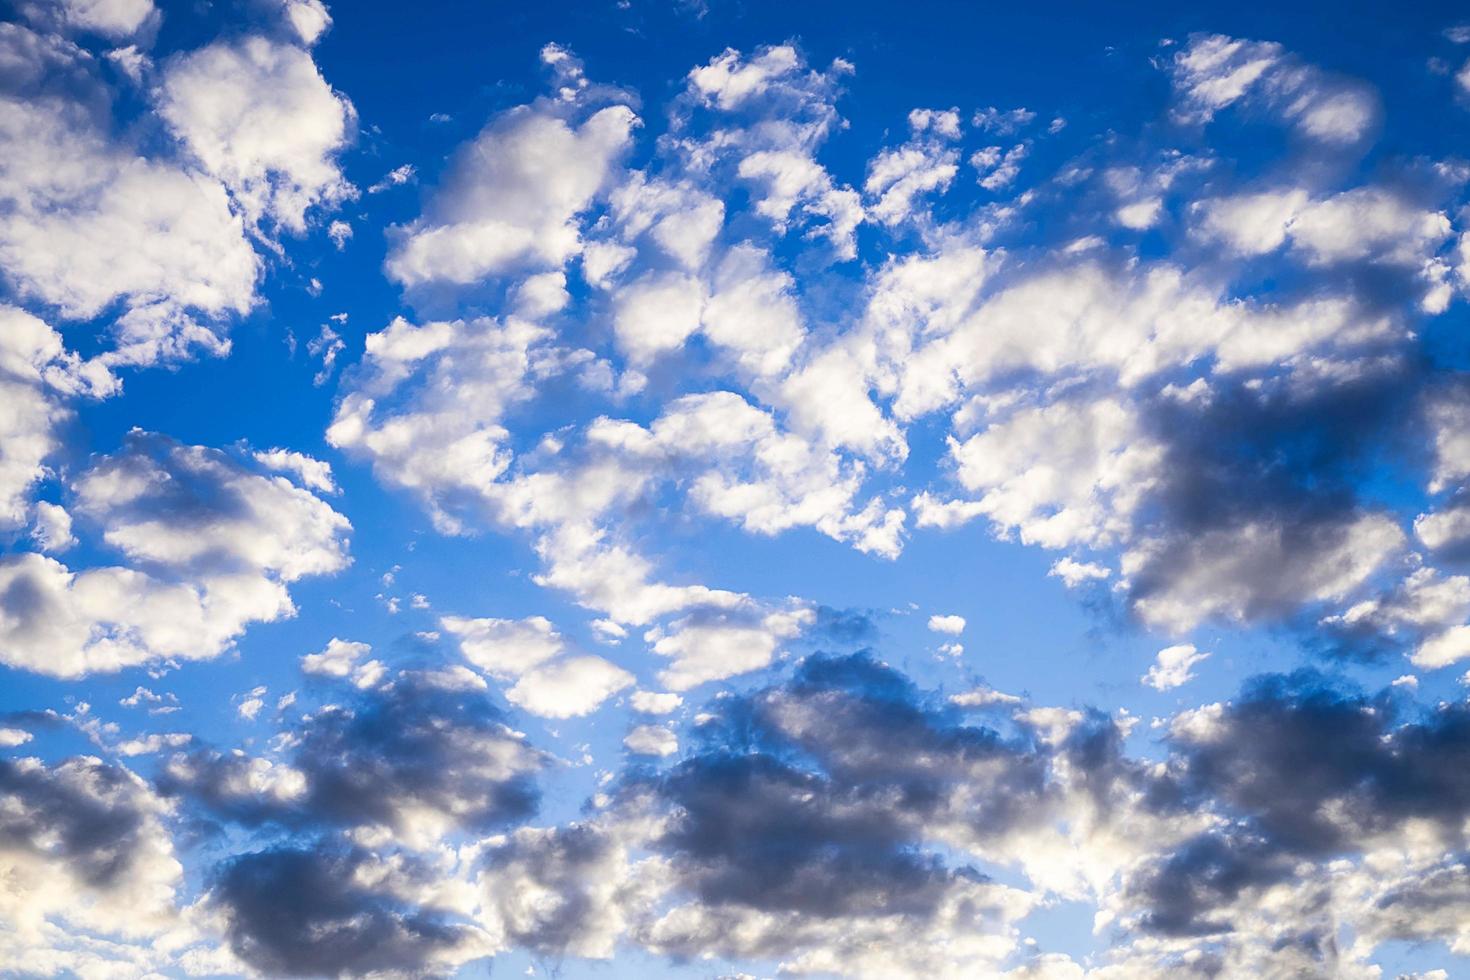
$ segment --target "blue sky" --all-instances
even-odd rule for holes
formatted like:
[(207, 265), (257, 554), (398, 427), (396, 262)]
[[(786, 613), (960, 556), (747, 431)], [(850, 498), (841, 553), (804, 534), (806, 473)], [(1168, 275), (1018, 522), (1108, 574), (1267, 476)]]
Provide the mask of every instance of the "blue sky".
[(1466, 303), (1470, 296), (1470, 23), (1449, 4), (1018, 6), (638, 2), (546, 5), (16, 0), (0, 24), (0, 963), (19, 976), (559, 976), (1454, 977), (1470, 969), (1470, 437)]

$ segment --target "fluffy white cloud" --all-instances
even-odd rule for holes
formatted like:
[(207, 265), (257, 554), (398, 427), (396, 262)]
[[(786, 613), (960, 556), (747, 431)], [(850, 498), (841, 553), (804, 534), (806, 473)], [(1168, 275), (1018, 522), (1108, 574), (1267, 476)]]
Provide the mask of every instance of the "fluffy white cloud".
[(371, 688), (386, 677), (386, 667), (379, 660), (364, 660), (371, 652), (371, 645), (362, 642), (346, 641), (333, 637), (322, 651), (303, 656), (301, 662), (302, 673), (335, 678), (350, 678), (358, 688)]
[(1409, 657), (1414, 665), (1424, 669), (1438, 669), (1470, 657), (1470, 625), (1457, 625), (1428, 638), (1415, 649)]
[(1437, 493), (1455, 486), (1470, 474), (1470, 399), (1455, 390), (1432, 394), (1425, 402), (1425, 414), (1434, 442), (1435, 455), (1428, 488), (1431, 493)]
[(72, 28), (92, 32), (117, 41), (127, 40), (142, 31), (156, 27), (161, 17), (152, 0), (59, 0), (57, 13), (65, 25)]
[(0, 763), (0, 871), (8, 885), (0, 895), (0, 912), (7, 924), (0, 945), (8, 969), (29, 973), (76, 969), (95, 975), (147, 974), (154, 955), (127, 942), (185, 930), (174, 901), (183, 871), (164, 825), (169, 806), (132, 772), (91, 757), (76, 757), (51, 765), (30, 757)]
[[(84, 362), (64, 349), (61, 337), (40, 319), (13, 307), (0, 305), (0, 397), (0, 490), (0, 527), (15, 528), (27, 519), (30, 488), (45, 474), (45, 461), (58, 447), (58, 426), (71, 414), (65, 403), (66, 395), (106, 395), (115, 390), (117, 383), (105, 367), (95, 362)], [(69, 536), (62, 533), (55, 541), (62, 542)], [(56, 517), (51, 510), (41, 512)]]
[(544, 617), (535, 616), (520, 620), (486, 618), (472, 619), (447, 615), (440, 620), (442, 628), (458, 638), (461, 654), (477, 667), (501, 679), (517, 677), (555, 657), (565, 649), (564, 641), (551, 622)]
[(1367, 186), (1312, 201), (1302, 189), (1258, 192), (1201, 201), (1197, 206), (1201, 214), (1200, 230), (1204, 235), (1225, 241), (1238, 254), (1253, 255), (1271, 252), (1287, 242), (1311, 265), (1323, 265), (1364, 260), (1419, 269), (1431, 288), (1439, 276), (1433, 267), (1435, 253), (1450, 236), (1453, 228), (1446, 214), (1420, 207), (1385, 189)]
[(552, 718), (566, 718), (589, 714), (615, 693), (633, 684), (633, 676), (605, 659), (588, 655), (563, 658), (526, 671), (505, 694), (509, 701), (536, 715)]
[(769, 612), (748, 608), (729, 610), (699, 610), (664, 627), (656, 627), (645, 636), (655, 654), (671, 658), (672, 664), (659, 673), (659, 680), (674, 692), (685, 691), (709, 681), (719, 680), (764, 668), (772, 662), (781, 642), (799, 635), (803, 629), (815, 622), (815, 613), (809, 608), (796, 606), (791, 608)]
[(197, 659), (217, 656), (251, 621), (270, 621), (295, 612), (285, 585), (301, 577), (335, 572), (347, 564), (347, 520), (318, 498), (281, 478), (254, 474), (218, 451), (175, 444), (159, 437), (133, 433), (122, 453), (101, 460), (78, 478), (73, 487), (75, 512), (100, 529), (103, 542), (123, 553), (136, 567), (101, 567), (75, 571), (41, 554), (15, 554), (0, 562), (4, 660), (12, 666), (60, 676), (111, 671), (161, 658)]
[(23, 297), (54, 305), (65, 318), (92, 319), (119, 302), (125, 307), (113, 326), (119, 350), (104, 353), (104, 361), (145, 364), (164, 357), (179, 357), (196, 346), (219, 354), (228, 346), (198, 315), (211, 320), (250, 309), (260, 264), (226, 190), (218, 182), (165, 161), (146, 158), (111, 139), (89, 103), (30, 89), (49, 73), (81, 73), (83, 89), (96, 89), (81, 53), (40, 37), (15, 24), (0, 25), (0, 50), (18, 66), (16, 87), (0, 86), (0, 197), (8, 214), (0, 233), (0, 269)]
[(476, 139), (459, 151), (450, 171), (432, 197), (424, 214), (402, 229), (385, 266), (390, 276), (407, 286), (437, 281), (464, 285), (518, 268), (558, 268), (582, 249), (578, 217), (610, 179), (640, 120), (627, 105), (612, 105), (596, 110), (579, 123), (565, 118), (571, 111), (565, 103), (544, 101), (510, 111), (488, 125)]
[(508, 409), (532, 396), (536, 380), (563, 371), (566, 355), (547, 345), (550, 332), (522, 319), (439, 322), (416, 325), (398, 317), (384, 330), (367, 335), (365, 356), (339, 400), (327, 437), (332, 446), (368, 457), (381, 480), (419, 492), (434, 507), (437, 520), (446, 530), (459, 528), (448, 507), (457, 495), (480, 496), (506, 469), (510, 461), (502, 419)]
[[(1144, 433), (1124, 402), (1104, 399), (1088, 403), (1062, 403), (1020, 411), (995, 423), (964, 442), (950, 441), (959, 481), (967, 489), (981, 493), (973, 512), (985, 515), (1003, 529), (1019, 531), (1022, 541), (1059, 549), (1077, 544), (1096, 545), (1118, 539), (1131, 525), (1131, 515), (1156, 480), (1164, 449)], [(931, 497), (917, 500), (919, 525), (945, 523), (944, 511), (935, 511)]]
[(253, 454), (256, 461), (271, 470), (294, 474), (301, 485), (315, 492), (334, 494), (339, 492), (333, 478), (330, 464), (296, 451), (275, 448), (267, 451), (258, 451)]
[(446, 616), (440, 620), (442, 628), (457, 638), (461, 653), (475, 666), (501, 681), (515, 681), (507, 693), (508, 700), (530, 712), (544, 717), (563, 718), (584, 715), (596, 709), (609, 697), (633, 683), (631, 675), (602, 658), (586, 655), (563, 655), (567, 645), (550, 621), (539, 615), (519, 620)]
[(1155, 662), (1141, 679), (1142, 683), (1159, 691), (1164, 691), (1182, 686), (1193, 679), (1193, 667), (1209, 657), (1209, 653), (1200, 651), (1192, 644), (1179, 644), (1159, 650)]
[(673, 755), (678, 752), (678, 740), (675, 734), (665, 727), (657, 725), (642, 725), (634, 728), (624, 737), (623, 744), (627, 750), (636, 755), (662, 757)]
[(72, 532), (72, 521), (69, 513), (59, 505), (44, 501), (39, 501), (34, 505), (35, 521), (32, 537), (41, 551), (60, 554), (78, 542)]
[[(826, 70), (809, 70), (799, 52), (789, 44), (759, 49), (749, 57), (730, 49), (689, 73), (688, 101), (717, 113), (718, 123), (709, 137), (682, 136), (674, 146), (690, 170), (706, 174), (733, 157), (737, 176), (752, 185), (754, 209), (782, 235), (794, 224), (793, 215), (799, 215), (808, 227), (808, 237), (826, 239), (839, 259), (855, 257), (854, 229), (866, 218), (859, 194), (850, 187), (837, 183), (816, 158), (816, 151), (840, 121), (834, 105), (840, 80), (852, 67), (839, 59)], [(681, 116), (678, 126), (683, 130), (689, 121)]]
[(936, 614), (929, 617), (927, 625), (931, 631), (957, 636), (964, 632), (966, 621), (964, 617), (957, 615), (944, 615)]
[(912, 112), (909, 120), (914, 131), (913, 138), (902, 146), (881, 151), (868, 165), (864, 189), (873, 202), (868, 210), (874, 219), (886, 225), (895, 225), (919, 215), (928, 217), (920, 202), (924, 196), (945, 191), (957, 173), (959, 154), (947, 141), (957, 136), (957, 119), (953, 125), (933, 125), (932, 117), (919, 116), (918, 125)]
[(222, 181), (250, 222), (266, 220), (293, 232), (303, 232), (310, 207), (331, 208), (356, 193), (337, 168), (336, 155), (347, 143), (356, 116), (351, 104), (324, 81), (309, 53), (293, 45), (277, 43), (262, 37), (249, 37), (234, 43), (219, 42), (169, 62), (159, 89), (158, 112), (205, 171)]
[(665, 692), (654, 692), (639, 690), (632, 695), (630, 702), (634, 710), (646, 714), (659, 715), (668, 714), (676, 710), (683, 702), (683, 698), (677, 694)]

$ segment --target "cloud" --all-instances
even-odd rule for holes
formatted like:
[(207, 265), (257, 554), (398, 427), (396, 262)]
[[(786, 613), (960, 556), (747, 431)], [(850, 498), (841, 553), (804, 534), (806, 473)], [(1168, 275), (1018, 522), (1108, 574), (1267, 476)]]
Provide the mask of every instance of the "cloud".
[(279, 448), (257, 452), (252, 455), (257, 462), (272, 470), (294, 474), (302, 486), (315, 492), (333, 494), (340, 492), (334, 481), (330, 464), (298, 452)]
[(632, 675), (602, 658), (586, 655), (562, 659), (530, 670), (519, 677), (515, 685), (505, 693), (509, 701), (536, 715), (554, 718), (567, 718), (591, 713), (609, 697), (634, 683)]
[(459, 638), (460, 650), (467, 660), (496, 679), (515, 683), (506, 691), (509, 702), (542, 717), (566, 718), (588, 714), (601, 705), (607, 698), (633, 683), (632, 675), (601, 658), (593, 656), (563, 656), (565, 642), (547, 618), (536, 616), (521, 620), (450, 617), (441, 618), (441, 627)]
[[(60, 335), (43, 321), (15, 307), (0, 305), (0, 388), (9, 407), (0, 425), (0, 523), (0, 527), (14, 528), (26, 522), (31, 488), (46, 474), (45, 462), (60, 448), (60, 427), (72, 415), (66, 397), (78, 395), (106, 396), (116, 389), (117, 381), (106, 368), (95, 362), (85, 362), (65, 349)], [(66, 514), (43, 509), (37, 511), (37, 521), (60, 521)], [(56, 544), (64, 549), (68, 536), (57, 524)]]
[(957, 636), (964, 632), (966, 621), (964, 617), (956, 615), (944, 615), (936, 614), (929, 617), (927, 626), (932, 631)]
[[(689, 73), (685, 111), (678, 116), (675, 152), (692, 171), (709, 174), (734, 157), (736, 177), (754, 186), (754, 210), (783, 235), (791, 228), (805, 226), (808, 238), (825, 239), (838, 260), (856, 256), (854, 231), (866, 216), (859, 194), (850, 187), (836, 181), (816, 159), (816, 151), (841, 121), (835, 107), (842, 79), (852, 68), (839, 58), (824, 70), (808, 70), (803, 54), (788, 44), (759, 48), (747, 57), (732, 48)], [(715, 119), (708, 137), (702, 138), (692, 132), (697, 121), (704, 118)]]
[[(223, 185), (164, 159), (152, 159), (108, 138), (109, 123), (93, 105), (103, 94), (92, 65), (77, 48), (8, 23), (0, 33), (0, 45), (15, 68), (0, 85), (0, 195), (9, 216), (0, 235), (0, 259), (7, 281), (25, 298), (52, 306), (68, 319), (90, 320), (122, 304), (111, 328), (117, 349), (103, 353), (103, 362), (141, 364), (181, 357), (196, 347), (217, 354), (229, 348), (212, 322), (252, 308), (260, 264)], [(47, 85), (43, 79), (77, 78), (71, 87)]]
[(167, 806), (136, 774), (93, 757), (75, 757), (48, 764), (34, 758), (0, 759), (0, 867), (7, 883), (0, 906), (8, 927), (0, 942), (8, 968), (28, 972), (61, 969), (110, 969), (117, 972), (146, 971), (148, 958), (130, 950), (126, 940), (160, 936), (177, 925), (175, 895), (184, 874), (165, 826)]
[(632, 729), (623, 740), (624, 747), (632, 754), (645, 756), (662, 757), (677, 753), (679, 744), (677, 736), (666, 728), (656, 725), (641, 725)]
[(194, 159), (225, 186), (248, 221), (265, 222), (298, 234), (305, 230), (307, 209), (331, 209), (357, 193), (342, 175), (334, 158), (349, 141), (356, 114), (350, 102), (329, 87), (307, 51), (260, 37), (247, 37), (235, 43), (218, 42), (168, 62), (159, 89), (158, 112)]
[(444, 683), (448, 678), (427, 672), (402, 671), (376, 686), (350, 693), (342, 703), (330, 704), (288, 726), (290, 753), (281, 761), (202, 749), (170, 758), (162, 786), (172, 794), (184, 794), (219, 817), (253, 826), (265, 824), (307, 829), (358, 828), (365, 832), (387, 832), (404, 847), (429, 849), (454, 829), (485, 834), (517, 823), (534, 813), (540, 796), (534, 778), (549, 760), (506, 724), (481, 687)]
[(659, 715), (673, 713), (683, 702), (683, 698), (676, 694), (664, 692), (654, 692), (639, 690), (631, 696), (630, 701), (634, 710), (646, 714)]
[(1276, 43), (1241, 40), (1222, 35), (1197, 35), (1173, 58), (1172, 79), (1180, 100), (1175, 113), (1180, 122), (1207, 123), (1216, 113), (1235, 104), (1259, 105), (1296, 129), (1304, 138), (1330, 146), (1352, 145), (1365, 137), (1377, 120), (1379, 109), (1375, 96), (1363, 86), (1303, 63)]
[(54, 10), (37, 9), (35, 4), (25, 4), (21, 7), (31, 19), (44, 22), (54, 17), (58, 27), (93, 33), (118, 42), (124, 41), (156, 30), (161, 19), (161, 14), (154, 5), (153, 0), (62, 0)]
[[(461, 285), (520, 269), (557, 269), (582, 250), (578, 219), (612, 175), (640, 120), (628, 105), (615, 104), (584, 111), (579, 101), (544, 100), (509, 111), (490, 123), (475, 140), (459, 149), (448, 173), (430, 199), (424, 214), (401, 229), (385, 264), (389, 276), (407, 287), (441, 281)], [(560, 62), (560, 49), (546, 48), (542, 59), (553, 65)]]
[(737, 607), (697, 609), (689, 615), (673, 621), (668, 628), (656, 627), (645, 636), (655, 654), (673, 659), (671, 665), (659, 673), (659, 680), (674, 692), (684, 691), (709, 681), (718, 680), (763, 668), (771, 663), (781, 642), (795, 636), (816, 619), (811, 610), (800, 606), (781, 611), (767, 612), (747, 605)]
[(1193, 667), (1209, 657), (1210, 653), (1200, 652), (1193, 644), (1179, 644), (1162, 649), (1157, 654), (1156, 661), (1141, 679), (1142, 683), (1159, 691), (1164, 691), (1180, 687), (1192, 680), (1194, 676), (1192, 672)]
[(376, 687), (384, 677), (386, 669), (382, 662), (377, 660), (364, 660), (372, 651), (370, 644), (352, 641), (346, 641), (333, 637), (322, 651), (302, 656), (301, 669), (304, 674), (336, 678), (350, 678), (355, 686), (362, 688)]
[(348, 521), (320, 499), (280, 478), (257, 474), (223, 452), (134, 431), (118, 454), (95, 461), (72, 485), (73, 511), (101, 532), (100, 539), (132, 564), (72, 570), (55, 559), (32, 553), (17, 553), (0, 563), (0, 605), (10, 613), (4, 628), (5, 661), (12, 666), (64, 677), (118, 669), (164, 658), (194, 659), (218, 656), (251, 621), (271, 621), (295, 612), (286, 585), (302, 577), (336, 572), (347, 565)]
[(449, 911), (415, 901), (415, 886), (424, 884), (424, 870), (381, 863), (360, 851), (283, 846), (233, 857), (217, 871), (207, 900), (223, 918), (232, 952), (253, 968), (267, 974), (315, 975), (348, 973), (393, 976), (419, 976), (450, 972), (455, 966), (489, 952), (484, 937)]

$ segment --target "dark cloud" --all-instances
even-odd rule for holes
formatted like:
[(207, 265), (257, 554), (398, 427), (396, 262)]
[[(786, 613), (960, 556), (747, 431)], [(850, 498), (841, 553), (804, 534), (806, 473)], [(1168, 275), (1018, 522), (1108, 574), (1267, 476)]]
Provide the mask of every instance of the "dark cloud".
[[(451, 973), (446, 960), (469, 940), (472, 930), (443, 912), (428, 910), (394, 895), (388, 888), (363, 885), (362, 872), (384, 871), (363, 853), (320, 846), (312, 849), (283, 847), (237, 856), (218, 869), (209, 900), (225, 916), (227, 938), (234, 953), (254, 968), (272, 976), (302, 976), (403, 975), (421, 977)], [(413, 874), (399, 866), (391, 874)]]
[[(1406, 719), (1389, 695), (1373, 697), (1341, 688), (1313, 671), (1255, 679), (1212, 723), (1205, 737), (1174, 737), (1174, 764), (1190, 805), (1229, 821), (1160, 856), (1133, 896), (1144, 911), (1139, 922), (1145, 930), (1171, 936), (1214, 935), (1233, 931), (1232, 907), (1258, 890), (1302, 878), (1304, 866), (1361, 857), (1374, 840), (1400, 832), (1410, 821), (1437, 828), (1447, 847), (1463, 847), (1465, 821), (1470, 815), (1470, 704), (1447, 704), (1421, 717)], [(1323, 956), (1336, 955), (1327, 937), (1321, 937)]]
[(1276, 847), (1291, 854), (1326, 855), (1357, 846), (1363, 836), (1390, 830), (1410, 819), (1432, 821), (1446, 831), (1457, 831), (1470, 812), (1470, 704), (1448, 704), (1423, 717), (1404, 721), (1388, 696), (1372, 697), (1338, 688), (1312, 671), (1257, 679), (1225, 711), (1210, 739), (1178, 746), (1190, 790), (1245, 819)]
[(262, 763), (246, 756), (206, 750), (175, 757), (159, 781), (163, 791), (188, 794), (217, 817), (251, 825), (274, 822), (290, 826), (355, 826), (376, 823), (404, 831), (407, 812), (432, 810), (467, 832), (486, 833), (521, 822), (536, 812), (539, 796), (535, 775), (549, 760), (506, 725), (503, 714), (483, 689), (445, 686), (428, 673), (403, 672), (394, 681), (302, 718), (294, 727), (289, 765), (304, 778), (304, 787), (293, 793), (285, 782), (275, 794), (248, 790), (247, 774)]
[(105, 889), (123, 880), (131, 873), (154, 829), (151, 813), (141, 805), (142, 787), (132, 773), (90, 758), (72, 758), (50, 769), (32, 760), (14, 761), (0, 759), (0, 851), (18, 851), (56, 863), (89, 887)]
[(663, 774), (635, 778), (628, 789), (648, 793), (674, 817), (655, 847), (671, 857), (683, 886), (709, 905), (731, 904), (822, 917), (931, 913), (957, 880), (984, 878), (968, 867), (952, 868), (924, 846), (927, 821), (960, 821), (976, 832), (1000, 832), (1033, 812), (1046, 792), (1044, 760), (1026, 738), (1007, 739), (991, 729), (961, 725), (958, 715), (928, 703), (907, 678), (863, 653), (844, 657), (814, 656), (803, 662), (789, 684), (719, 701), (698, 733), (702, 748)]

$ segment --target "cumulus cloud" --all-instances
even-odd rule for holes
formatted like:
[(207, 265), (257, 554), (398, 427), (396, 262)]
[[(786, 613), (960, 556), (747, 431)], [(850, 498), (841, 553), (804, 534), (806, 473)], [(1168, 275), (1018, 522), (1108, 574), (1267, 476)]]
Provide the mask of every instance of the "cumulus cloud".
[(118, 454), (95, 461), (72, 485), (74, 512), (100, 531), (100, 540), (130, 561), (130, 565), (71, 569), (55, 559), (33, 553), (14, 554), (0, 564), (5, 611), (3, 655), (9, 665), (62, 677), (116, 670), (162, 658), (197, 659), (220, 655), (251, 621), (270, 621), (295, 612), (286, 585), (302, 577), (336, 572), (347, 565), (348, 521), (319, 498), (281, 478), (258, 474), (222, 452), (135, 431)]
[[(55, 307), (65, 318), (90, 320), (119, 304), (123, 307), (112, 328), (117, 349), (103, 356), (115, 363), (145, 363), (182, 356), (196, 347), (218, 354), (228, 347), (214, 326), (221, 318), (250, 310), (261, 264), (222, 184), (164, 159), (149, 158), (109, 137), (107, 120), (93, 107), (101, 92), (91, 62), (78, 48), (15, 24), (0, 25), (0, 43), (14, 68), (0, 82), (0, 195), (9, 216), (0, 235), (0, 264), (7, 280), (23, 297)], [(55, 78), (74, 78), (72, 86), (48, 84)]]
[(936, 614), (929, 617), (927, 626), (932, 631), (957, 636), (964, 632), (966, 621), (964, 617), (957, 615), (948, 615)]
[(167, 804), (131, 771), (93, 757), (73, 757), (49, 765), (35, 758), (0, 759), (0, 867), (8, 884), (0, 901), (7, 927), (0, 941), (7, 968), (27, 972), (48, 972), (60, 969), (114, 973), (149, 972), (154, 958), (126, 941), (162, 936), (180, 924), (174, 896), (182, 883), (183, 871), (166, 828)]
[[(491, 122), (475, 140), (461, 148), (449, 172), (431, 198), (425, 213), (402, 229), (386, 263), (388, 275), (407, 286), (436, 282), (467, 284), (516, 269), (555, 269), (581, 251), (580, 215), (608, 181), (640, 121), (629, 105), (613, 104), (597, 108), (555, 98), (519, 107)], [(562, 50), (549, 45), (542, 58), (553, 66), (565, 63)]]
[(406, 976), (445, 972), (490, 950), (483, 936), (455, 917), (454, 911), (416, 900), (415, 892), (429, 882), (424, 869), (388, 864), (357, 850), (282, 846), (234, 857), (219, 870), (207, 899), (224, 920), (226, 936), (235, 955), (262, 973), (301, 975), (340, 973)]
[(291, 751), (279, 761), (202, 749), (170, 758), (161, 784), (173, 794), (184, 794), (218, 816), (249, 825), (273, 824), (288, 828), (385, 830), (408, 847), (429, 848), (454, 829), (486, 833), (518, 822), (534, 812), (540, 796), (534, 778), (549, 760), (509, 726), (479, 686), (450, 683), (435, 673), (408, 670), (297, 720), (289, 730)]
[(633, 684), (633, 676), (602, 658), (588, 655), (562, 656), (566, 644), (549, 620), (538, 616), (520, 620), (450, 617), (441, 618), (441, 627), (458, 638), (460, 649), (467, 660), (496, 679), (515, 683), (505, 692), (509, 702), (542, 717), (565, 718), (589, 714), (615, 693)]
[(1183, 686), (1193, 679), (1193, 668), (1199, 663), (1208, 658), (1210, 654), (1199, 650), (1192, 644), (1179, 644), (1162, 649), (1158, 652), (1155, 662), (1141, 679), (1142, 683), (1159, 691), (1164, 691)]
[[(71, 414), (66, 396), (111, 394), (118, 383), (106, 367), (95, 362), (85, 362), (65, 348), (59, 334), (41, 320), (15, 307), (0, 306), (0, 388), (9, 409), (0, 420), (0, 527), (14, 528), (26, 522), (31, 487), (46, 474), (45, 462), (60, 446), (59, 428)], [(64, 512), (46, 503), (37, 507), (38, 534), (63, 550), (70, 535)]]
[(641, 725), (634, 728), (624, 737), (623, 744), (628, 751), (636, 755), (662, 757), (674, 754), (678, 751), (678, 737), (666, 728), (656, 725)]
[(200, 166), (227, 187), (238, 208), (251, 223), (266, 222), (297, 234), (305, 230), (309, 208), (331, 209), (356, 193), (340, 172), (335, 157), (349, 140), (356, 116), (351, 103), (327, 85), (307, 51), (261, 37), (247, 37), (235, 43), (218, 42), (170, 61), (165, 68), (158, 96), (158, 112)]

